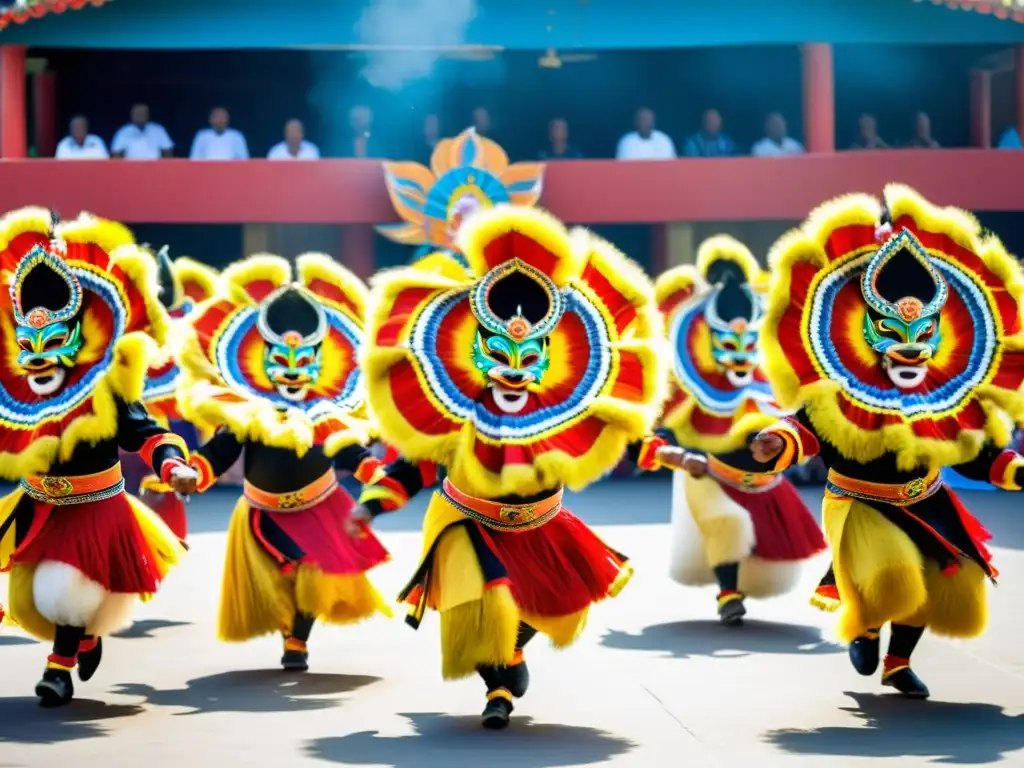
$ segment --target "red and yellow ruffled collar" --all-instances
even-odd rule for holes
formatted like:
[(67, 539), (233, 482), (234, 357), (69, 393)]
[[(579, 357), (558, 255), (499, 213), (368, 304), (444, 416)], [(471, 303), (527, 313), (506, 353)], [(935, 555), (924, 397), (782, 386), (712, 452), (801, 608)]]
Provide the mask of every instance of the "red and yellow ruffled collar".
[(888, 185), (883, 196), (895, 232), (905, 227), (921, 242), (949, 287), (949, 297), (940, 315), (941, 346), (932, 361), (924, 391), (907, 393), (898, 389), (883, 375), (877, 354), (867, 343), (862, 330), (866, 308), (858, 280), (868, 260), (878, 249), (876, 233), (883, 211), (881, 202), (867, 195), (850, 195), (828, 203), (816, 210), (802, 227), (781, 238), (771, 252), (772, 281), (762, 339), (767, 371), (782, 406), (804, 409), (821, 436), (849, 458), (866, 462), (893, 452), (901, 469), (923, 465), (948, 466), (970, 461), (987, 439), (1005, 445), (1014, 424), (1024, 421), (1024, 398), (1019, 391), (1024, 378), (1024, 347), (1019, 310), (1024, 284), (1019, 267), (995, 236), (983, 235), (976, 219), (962, 211), (934, 206), (904, 185)]
[[(469, 264), (468, 271), (439, 260), (435, 268), (409, 267), (380, 275), (372, 293), (367, 347), (364, 360), (370, 404), (385, 441), (412, 460), (431, 460), (446, 466), (453, 481), (467, 493), (490, 498), (538, 493), (561, 484), (580, 489), (604, 475), (617, 464), (629, 443), (649, 433), (659, 412), (668, 376), (662, 325), (650, 283), (641, 270), (610, 245), (582, 229), (570, 234), (558, 220), (535, 208), (500, 206), (474, 215), (460, 232), (461, 248)], [(518, 414), (499, 412), (491, 403), (486, 378), (474, 366), (473, 343), (481, 326), (471, 306), (471, 296), (495, 274), (496, 267), (543, 273), (564, 312), (547, 337), (551, 364), (538, 384), (530, 384), (528, 405)]]
[[(40, 208), (27, 208), (7, 214), (0, 222), (0, 335), (3, 347), (0, 351), (0, 476), (11, 481), (32, 473), (44, 473), (57, 461), (67, 461), (79, 445), (96, 443), (116, 436), (118, 425), (116, 399), (133, 403), (141, 398), (147, 367), (168, 333), (169, 319), (158, 299), (155, 261), (134, 243), (131, 233), (120, 224), (87, 216), (53, 226), (50, 211)], [(31, 393), (19, 367), (10, 289), (19, 263), (34, 246), (48, 243), (54, 237), (66, 243), (61, 260), (81, 286), (85, 296), (80, 316), (84, 343), (63, 389), (52, 397), (42, 398)]]
[[(287, 259), (262, 253), (231, 266), (222, 274), (216, 295), (198, 306), (182, 323), (177, 346), (181, 372), (177, 401), (181, 415), (201, 429), (228, 428), (238, 439), (293, 450), (300, 456), (316, 445), (330, 456), (348, 445), (368, 442), (375, 432), (365, 410), (365, 390), (357, 359), (362, 345), (366, 290), (361, 281), (329, 256), (322, 254), (306, 254), (297, 258), (295, 278)], [(260, 304), (276, 290), (293, 282), (323, 307), (328, 327), (322, 343), (323, 365), (319, 379), (303, 403), (288, 403), (279, 396), (263, 369), (266, 344), (257, 327)]]

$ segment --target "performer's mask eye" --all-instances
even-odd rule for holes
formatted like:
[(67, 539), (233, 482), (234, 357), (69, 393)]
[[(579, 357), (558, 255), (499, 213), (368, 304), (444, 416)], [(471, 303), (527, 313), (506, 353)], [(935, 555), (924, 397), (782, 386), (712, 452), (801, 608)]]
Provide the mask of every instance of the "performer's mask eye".
[(547, 339), (529, 339), (520, 343), (503, 335), (492, 335), (485, 337), (483, 332), (478, 331), (474, 340), (473, 355), (474, 365), (489, 381), (511, 389), (522, 389), (531, 384), (539, 384), (550, 364), (549, 350)]

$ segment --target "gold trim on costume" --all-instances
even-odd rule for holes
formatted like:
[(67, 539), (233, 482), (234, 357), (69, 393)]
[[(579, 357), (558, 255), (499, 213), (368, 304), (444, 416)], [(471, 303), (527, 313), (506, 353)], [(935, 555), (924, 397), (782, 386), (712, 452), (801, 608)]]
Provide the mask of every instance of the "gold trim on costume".
[(124, 482), (120, 462), (98, 473), (76, 476), (28, 475), (21, 481), (21, 485), (27, 495), (37, 502), (54, 506), (67, 506), (108, 500), (124, 491)]
[(560, 488), (549, 496), (536, 502), (521, 504), (510, 504), (473, 497), (460, 491), (447, 477), (443, 483), (441, 493), (450, 504), (465, 515), (489, 528), (504, 531), (521, 531), (537, 528), (548, 522), (561, 511), (561, 501), (563, 492)]
[(851, 497), (867, 501), (876, 501), (896, 506), (908, 506), (930, 497), (941, 487), (942, 483), (939, 469), (930, 470), (927, 475), (902, 483), (880, 483), (848, 477), (832, 469), (828, 473), (826, 490), (836, 495)]
[(747, 493), (758, 493), (765, 492), (774, 488), (782, 482), (782, 476), (774, 474), (754, 473), (738, 469), (723, 462), (712, 455), (707, 455), (707, 469), (710, 476), (721, 483)]

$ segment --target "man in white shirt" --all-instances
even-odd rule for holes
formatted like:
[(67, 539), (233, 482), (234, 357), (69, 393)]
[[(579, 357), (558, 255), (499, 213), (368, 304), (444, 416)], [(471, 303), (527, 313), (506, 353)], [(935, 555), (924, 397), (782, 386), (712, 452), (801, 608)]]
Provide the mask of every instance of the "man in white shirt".
[(55, 159), (71, 159), (90, 160), (107, 159), (109, 155), (105, 142), (99, 137), (88, 132), (88, 120), (83, 116), (79, 115), (71, 119), (69, 127), (69, 135), (65, 137), (58, 143), (55, 154)]
[(756, 157), (764, 157), (787, 156), (802, 154), (806, 151), (801, 143), (787, 135), (787, 125), (781, 113), (770, 113), (766, 119), (766, 136), (753, 145), (751, 154)]
[(130, 122), (118, 130), (111, 143), (111, 150), (113, 157), (131, 160), (152, 160), (171, 157), (174, 145), (168, 134), (162, 125), (150, 122), (149, 107), (144, 104), (136, 104), (131, 109)]
[(222, 107), (215, 107), (210, 114), (210, 128), (202, 129), (196, 133), (190, 153), (190, 160), (249, 160), (249, 152), (245, 138), (238, 130), (229, 127), (229, 115), (226, 109)]
[(292, 119), (285, 124), (284, 133), (284, 140), (273, 146), (266, 157), (270, 160), (312, 160), (319, 159), (320, 155), (318, 147), (311, 142), (304, 140), (304, 125), (297, 119)]
[(672, 159), (677, 157), (676, 149), (673, 141), (667, 134), (655, 129), (655, 117), (653, 111), (648, 108), (643, 108), (637, 111), (635, 118), (635, 130), (624, 135), (619, 141), (616, 153), (616, 159), (623, 160), (659, 160)]

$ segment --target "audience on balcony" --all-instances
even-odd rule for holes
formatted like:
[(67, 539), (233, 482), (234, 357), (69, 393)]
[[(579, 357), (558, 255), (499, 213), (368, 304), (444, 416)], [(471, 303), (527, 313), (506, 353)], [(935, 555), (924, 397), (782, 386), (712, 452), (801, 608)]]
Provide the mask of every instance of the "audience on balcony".
[(266, 155), (269, 160), (315, 160), (320, 158), (320, 151), (316, 144), (306, 140), (303, 123), (297, 119), (291, 119), (286, 122), (284, 129), (284, 140), (273, 146)]
[(722, 118), (717, 109), (709, 109), (704, 112), (701, 130), (689, 137), (685, 143), (684, 154), (688, 157), (703, 157), (707, 158), (733, 156), (736, 152), (736, 148), (732, 139), (722, 131)]
[(413, 159), (429, 167), (433, 152), (441, 138), (440, 123), (439, 116), (433, 112), (425, 116), (422, 127), (422, 131), (417, 140), (417, 146), (413, 153)]
[(56, 145), (55, 159), (67, 159), (90, 160), (107, 159), (109, 155), (107, 147), (103, 139), (96, 135), (89, 133), (89, 125), (86, 117), (79, 115), (72, 118), (69, 125), (69, 134)]
[(385, 154), (381, 153), (373, 136), (373, 111), (365, 105), (356, 105), (349, 112), (349, 134), (342, 157), (355, 158), (370, 158), (385, 157)]
[(888, 149), (889, 145), (884, 140), (880, 138), (877, 132), (877, 123), (876, 119), (873, 115), (865, 113), (860, 116), (858, 123), (858, 139), (851, 145), (851, 149), (856, 150), (871, 150)]
[(190, 160), (246, 160), (250, 157), (247, 143), (243, 134), (230, 126), (230, 118), (227, 109), (223, 107), (216, 107), (210, 111), (209, 122), (210, 127), (198, 130), (193, 141), (190, 153)]
[(924, 112), (918, 112), (915, 117), (915, 133), (914, 138), (907, 144), (908, 148), (938, 149), (942, 146), (932, 137), (931, 122), (929, 115)]
[(805, 150), (802, 144), (788, 135), (786, 122), (783, 116), (776, 111), (768, 115), (765, 122), (765, 137), (756, 142), (752, 147), (751, 154), (756, 157), (773, 157), (803, 154)]
[(130, 113), (130, 122), (119, 129), (115, 134), (111, 143), (112, 157), (130, 160), (152, 160), (171, 157), (175, 145), (162, 125), (150, 121), (150, 110), (146, 104), (138, 103), (133, 106)]
[(583, 155), (580, 149), (569, 142), (569, 128), (566, 120), (560, 117), (551, 120), (549, 124), (548, 137), (548, 143), (538, 154), (538, 159), (542, 161), (551, 161), (581, 159)]
[(635, 115), (635, 130), (623, 135), (619, 141), (616, 152), (616, 160), (665, 160), (677, 157), (675, 144), (667, 134), (655, 128), (655, 115), (652, 109), (644, 107), (638, 110)]

